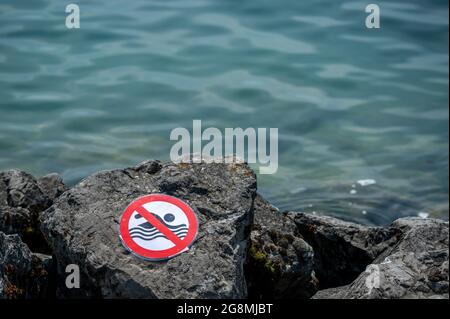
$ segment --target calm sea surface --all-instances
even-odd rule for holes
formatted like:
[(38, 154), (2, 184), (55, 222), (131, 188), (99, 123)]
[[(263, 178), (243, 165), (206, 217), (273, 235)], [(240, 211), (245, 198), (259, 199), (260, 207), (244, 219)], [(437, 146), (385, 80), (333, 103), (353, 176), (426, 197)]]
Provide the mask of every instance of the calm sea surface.
[[(381, 29), (365, 29), (365, 1), (246, 1), (180, 0), (172, 1), (66, 0), (1, 0), (0, 5), (0, 170), (18, 168), (39, 175), (57, 171), (71, 186), (87, 175), (99, 170), (133, 165), (147, 158), (168, 160), (171, 146), (170, 131), (177, 126), (191, 128), (193, 119), (201, 119), (205, 127), (279, 127), (279, 169), (276, 175), (259, 176), (259, 191), (280, 208), (330, 214), (369, 224), (385, 224), (399, 217), (411, 215), (448, 217), (449, 185), (448, 40), (449, 34), (448, 1), (377, 1), (381, 9)], [(80, 4), (81, 30), (68, 30), (65, 26), (65, 6), (71, 2)]]

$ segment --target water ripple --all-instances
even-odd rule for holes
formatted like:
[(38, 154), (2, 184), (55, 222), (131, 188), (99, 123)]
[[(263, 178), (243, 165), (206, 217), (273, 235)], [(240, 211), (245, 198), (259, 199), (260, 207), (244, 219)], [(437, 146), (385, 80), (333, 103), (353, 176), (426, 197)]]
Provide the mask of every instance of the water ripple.
[[(271, 1), (243, 2), (203, 0), (146, 1), (96, 0), (80, 4), (82, 18), (80, 30), (66, 30), (64, 6), (58, 0), (3, 0), (0, 6), (0, 169), (19, 168), (41, 175), (54, 171), (61, 173), (68, 184), (74, 184), (87, 175), (102, 169), (129, 166), (148, 158), (168, 159), (171, 145), (169, 134), (174, 127), (191, 127), (193, 119), (201, 119), (205, 127), (279, 127), (279, 171), (273, 176), (258, 176), (259, 191), (281, 209), (298, 210), (319, 214), (330, 214), (352, 220), (373, 224), (385, 224), (396, 218), (409, 215), (448, 217), (448, 1), (430, 1), (425, 2), (400, 0), (379, 2), (382, 14), (381, 30), (367, 30), (364, 26), (366, 1)], [(373, 179), (378, 183), (361, 188), (356, 180)]]

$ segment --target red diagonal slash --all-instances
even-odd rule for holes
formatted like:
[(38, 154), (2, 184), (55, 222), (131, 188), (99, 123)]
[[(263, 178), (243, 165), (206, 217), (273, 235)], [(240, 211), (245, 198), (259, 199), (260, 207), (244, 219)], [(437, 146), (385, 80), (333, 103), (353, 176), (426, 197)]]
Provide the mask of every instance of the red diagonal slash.
[(176, 246), (181, 246), (185, 245), (183, 241), (171, 231), (162, 223), (148, 211), (148, 210), (141, 206), (138, 206), (134, 209), (151, 224), (156, 228), (163, 234), (164, 234), (166, 238), (173, 242)]

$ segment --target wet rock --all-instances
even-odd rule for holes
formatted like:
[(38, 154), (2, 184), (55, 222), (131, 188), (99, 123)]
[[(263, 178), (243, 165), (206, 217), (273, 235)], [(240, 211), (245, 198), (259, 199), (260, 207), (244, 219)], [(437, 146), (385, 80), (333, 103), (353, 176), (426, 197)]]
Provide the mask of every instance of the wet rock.
[(287, 215), (294, 220), (299, 232), (303, 237), (314, 249), (314, 269), (320, 284), (321, 289), (339, 286), (347, 284), (351, 282), (379, 255), (398, 241), (400, 233), (396, 228), (370, 227), (344, 221), (331, 217), (291, 212)]
[(314, 255), (312, 248), (301, 237), (294, 222), (284, 214), (280, 212), (258, 194), (254, 203), (254, 222), (250, 236), (251, 242), (246, 270), (250, 298), (310, 298), (317, 290), (317, 280), (314, 275), (313, 267)]
[(448, 222), (435, 219), (403, 218), (394, 222), (389, 229), (401, 234), (400, 238), (396, 245), (385, 250), (370, 264), (366, 268), (351, 284), (341, 287), (320, 291), (313, 297), (318, 299), (371, 298), (449, 298), (449, 271), (448, 267), (449, 259), (449, 233)]
[[(152, 298), (246, 298), (247, 292), (243, 269), (248, 243), (249, 227), (253, 218), (252, 204), (256, 191), (256, 177), (246, 164), (178, 164), (149, 161), (132, 168), (100, 172), (87, 178), (58, 198), (53, 206), (43, 214), (41, 227), (55, 254), (60, 277), (65, 276), (64, 270), (69, 263), (80, 266), (80, 289), (58, 288), (58, 297)], [(197, 214), (199, 221), (199, 232), (196, 242), (189, 250), (165, 262), (153, 262), (142, 260), (127, 252), (120, 242), (118, 229), (121, 216), (126, 206), (136, 198), (151, 193), (163, 193), (176, 196), (190, 204)]]
[(23, 243), (18, 235), (7, 235), (0, 231), (0, 299), (49, 298), (53, 296), (52, 282), (53, 270), (53, 262), (51, 256), (32, 253), (25, 243)]
[(53, 202), (66, 188), (61, 179), (57, 174), (52, 174), (37, 180), (29, 174), (18, 170), (10, 170), (5, 172), (0, 172), (0, 230), (8, 234), (19, 234), (24, 242), (34, 251), (48, 252), (48, 248), (40, 231), (38, 218), (41, 212), (48, 208)]

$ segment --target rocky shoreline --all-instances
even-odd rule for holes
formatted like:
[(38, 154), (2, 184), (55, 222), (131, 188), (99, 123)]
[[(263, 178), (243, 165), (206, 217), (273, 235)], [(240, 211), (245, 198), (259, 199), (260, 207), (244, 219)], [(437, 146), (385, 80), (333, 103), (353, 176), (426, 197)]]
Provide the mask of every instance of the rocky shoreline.
[[(100, 172), (86, 178), (69, 190), (58, 175), (53, 174), (40, 178), (15, 170), (0, 172), (0, 298), (212, 298), (316, 298), (449, 298), (448, 272), (449, 236), (448, 222), (436, 219), (404, 218), (397, 220), (388, 227), (368, 227), (324, 216), (309, 215), (297, 212), (280, 212), (257, 193), (256, 175), (245, 163), (223, 164), (179, 164), (148, 161), (135, 167)], [(166, 262), (150, 262), (139, 259), (126, 251), (119, 241), (118, 226), (122, 212), (133, 199), (151, 193), (164, 193), (184, 199), (196, 211), (200, 226), (195, 244), (186, 252)], [(68, 289), (65, 285), (67, 264), (77, 264), (80, 269), (81, 289)]]

